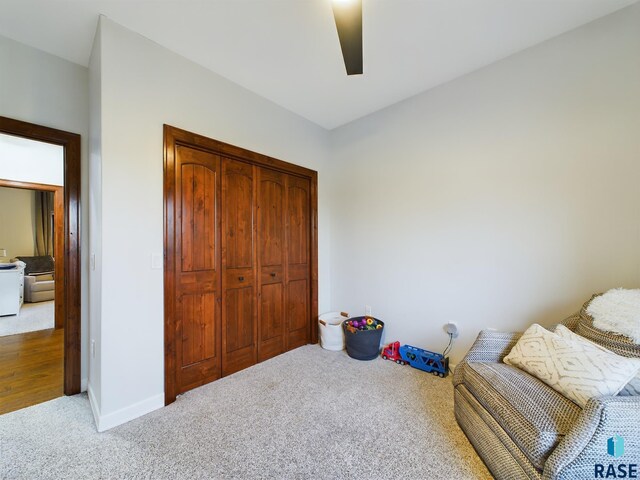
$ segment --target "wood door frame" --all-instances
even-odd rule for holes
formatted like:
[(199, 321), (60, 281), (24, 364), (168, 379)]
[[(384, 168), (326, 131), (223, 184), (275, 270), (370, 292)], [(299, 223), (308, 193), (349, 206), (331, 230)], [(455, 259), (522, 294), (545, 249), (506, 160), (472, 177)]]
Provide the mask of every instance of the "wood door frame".
[(317, 343), (318, 339), (317, 325), (318, 305), (318, 259), (317, 176), (316, 171), (248, 150), (165, 124), (163, 132), (164, 172), (163, 198), (164, 202), (164, 315), (165, 349), (165, 405), (172, 403), (177, 397), (176, 371), (177, 367), (176, 348), (177, 335), (175, 318), (176, 314), (175, 293), (175, 193), (174, 189), (175, 177), (175, 148), (180, 145), (201, 150), (218, 155), (309, 179), (310, 183), (310, 215), (311, 219), (310, 232), (310, 301), (309, 336), (311, 343)]
[[(64, 187), (6, 180), (0, 182), (1, 186), (53, 191), (55, 195), (55, 213), (56, 256), (61, 255), (64, 261), (55, 261), (55, 278), (64, 280), (55, 282), (56, 328), (64, 326), (64, 383), (63, 388), (65, 395), (73, 395), (81, 392), (81, 285), (80, 228), (80, 175), (81, 135), (0, 116), (0, 133), (58, 145), (64, 147)], [(63, 210), (62, 216), (57, 214)]]

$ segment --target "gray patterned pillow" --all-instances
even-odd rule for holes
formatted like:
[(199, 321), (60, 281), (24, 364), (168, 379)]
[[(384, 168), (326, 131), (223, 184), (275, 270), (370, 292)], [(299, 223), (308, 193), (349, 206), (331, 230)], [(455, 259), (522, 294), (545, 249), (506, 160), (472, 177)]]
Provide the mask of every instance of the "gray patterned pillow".
[[(640, 371), (640, 359), (625, 358), (608, 351), (604, 351), (586, 341), (567, 339), (549, 331), (536, 323), (527, 329), (508, 355), (504, 359), (505, 363), (518, 367), (537, 378), (580, 406), (584, 406), (590, 398), (601, 396), (615, 395)], [(561, 325), (557, 328), (567, 328)]]

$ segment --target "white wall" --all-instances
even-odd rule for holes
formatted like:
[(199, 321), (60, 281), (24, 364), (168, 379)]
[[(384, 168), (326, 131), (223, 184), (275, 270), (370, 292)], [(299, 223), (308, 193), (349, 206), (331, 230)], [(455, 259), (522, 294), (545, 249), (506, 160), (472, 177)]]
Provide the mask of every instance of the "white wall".
[(6, 249), (7, 257), (0, 257), (0, 263), (5, 263), (17, 256), (33, 256), (35, 249), (35, 197), (34, 190), (0, 187), (0, 249)]
[(163, 270), (151, 270), (151, 255), (163, 252), (163, 123), (168, 124), (314, 169), (319, 170), (319, 240), (320, 310), (329, 309), (329, 230), (326, 180), (324, 174), (327, 140), (325, 130), (124, 28), (103, 17), (99, 34), (101, 45), (101, 217), (96, 223), (101, 230), (102, 249), (101, 262), (102, 300), (100, 318), (91, 319), (100, 322), (101, 338), (97, 348), (101, 353), (101, 391), (95, 411), (99, 411), (98, 428), (103, 430), (163, 405), (164, 376), (163, 357)]
[(0, 178), (7, 180), (62, 186), (64, 182), (64, 147), (62, 146), (11, 135), (0, 133)]
[(331, 280), (333, 307), (362, 314), (365, 304), (373, 306), (373, 314), (387, 322), (386, 337), (441, 352), (448, 338), (441, 328), (445, 322), (456, 321), (463, 331), (453, 350), (452, 360), (457, 363), (481, 329), (520, 330), (532, 322), (555, 323), (574, 311), (593, 293), (615, 287), (639, 287), (640, 281), (640, 4), (619, 12), (348, 125), (332, 131)]
[(88, 69), (4, 37), (0, 36), (0, 115), (24, 121), (80, 134), (82, 138), (81, 163), (81, 255), (81, 303), (82, 359), (81, 372), (83, 387), (86, 383), (88, 368), (88, 286), (87, 253), (88, 249), (87, 174), (88, 117), (89, 113), (88, 96)]

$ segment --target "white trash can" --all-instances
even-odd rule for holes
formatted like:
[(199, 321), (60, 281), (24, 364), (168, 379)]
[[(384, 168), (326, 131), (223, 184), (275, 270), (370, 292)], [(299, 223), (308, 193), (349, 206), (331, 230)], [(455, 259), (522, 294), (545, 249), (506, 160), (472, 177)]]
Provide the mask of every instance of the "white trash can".
[(341, 325), (343, 321), (349, 317), (347, 313), (343, 312), (328, 312), (319, 316), (319, 325), (320, 343), (323, 348), (328, 350), (337, 351), (343, 350), (345, 347), (344, 333)]

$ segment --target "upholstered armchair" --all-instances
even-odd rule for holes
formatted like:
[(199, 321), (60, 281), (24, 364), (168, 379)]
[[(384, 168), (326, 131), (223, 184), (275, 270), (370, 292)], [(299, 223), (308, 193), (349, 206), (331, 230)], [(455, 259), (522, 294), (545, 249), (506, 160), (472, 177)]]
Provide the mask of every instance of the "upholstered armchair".
[[(521, 333), (505, 333), (490, 331), (482, 331), (465, 357), (457, 367), (453, 376), (455, 415), (458, 423), (496, 479), (568, 480), (594, 477), (598, 465), (606, 470), (610, 464), (636, 464), (640, 458), (640, 396), (631, 392), (610, 396), (591, 398), (582, 408), (558, 392), (522, 370), (502, 362), (520, 338)], [(616, 337), (595, 329), (582, 308), (582, 312), (566, 319), (563, 324), (574, 332), (623, 356), (637, 357), (640, 346), (621, 341)], [(625, 444), (624, 455), (618, 459), (607, 454), (607, 441), (616, 436), (623, 437)]]
[(25, 263), (24, 292), (24, 300), (27, 302), (42, 302), (54, 299), (55, 293), (54, 270), (54, 259), (50, 256), (21, 256), (15, 258)]

